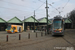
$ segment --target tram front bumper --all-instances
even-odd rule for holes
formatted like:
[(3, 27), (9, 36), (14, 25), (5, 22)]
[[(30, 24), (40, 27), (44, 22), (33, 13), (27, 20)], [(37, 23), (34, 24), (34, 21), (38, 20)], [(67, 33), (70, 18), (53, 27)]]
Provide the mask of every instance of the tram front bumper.
[(64, 35), (64, 32), (52, 32), (52, 35)]
[(14, 33), (10, 30), (7, 30), (7, 33)]

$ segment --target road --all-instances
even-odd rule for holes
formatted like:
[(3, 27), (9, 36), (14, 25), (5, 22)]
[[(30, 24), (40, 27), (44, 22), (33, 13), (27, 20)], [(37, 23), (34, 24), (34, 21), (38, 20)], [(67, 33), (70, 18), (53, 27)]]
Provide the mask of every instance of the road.
[[(1, 43), (0, 41), (0, 46), (0, 50), (58, 50), (56, 49), (61, 50), (61, 49), (64, 50), (74, 50), (75, 46), (75, 29), (66, 29), (65, 32), (65, 36), (51, 36), (51, 34), (45, 36), (44, 32), (42, 37), (41, 38), (41, 33), (39, 32), (38, 31), (37, 36), (36, 38), (36, 33), (30, 32), (28, 32), (30, 31), (21, 33), (11, 34), (1, 34), (0, 32), (0, 37), (6, 37), (4, 36), (9, 35), (9, 37), (10, 37), (8, 42), (4, 42), (6, 40), (1, 41), (3, 40), (0, 39), (1, 42), (2, 41)], [(21, 40), (18, 40), (18, 34), (21, 34)], [(28, 37), (28, 33), (30, 33), (30, 37), (31, 36), (29, 40)]]

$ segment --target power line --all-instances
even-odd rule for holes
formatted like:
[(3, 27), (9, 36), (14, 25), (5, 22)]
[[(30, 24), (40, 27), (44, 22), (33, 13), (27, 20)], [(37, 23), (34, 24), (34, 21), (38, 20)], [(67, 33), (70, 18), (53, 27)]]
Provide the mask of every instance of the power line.
[[(37, 1), (39, 1), (45, 4), (47, 3), (40, 0)], [(51, 4), (48, 5), (53, 6)], [(52, 4), (54, 4), (53, 2)], [(55, 8), (54, 6), (53, 8)]]
[[(63, 11), (58, 11), (58, 9), (53, 6), (50, 4), (49, 3), (50, 6), (59, 12), (59, 14)], [(62, 10), (63, 10), (70, 0), (68, 0), (68, 1), (64, 6)], [(38, 0), (38, 1), (43, 2), (43, 1)], [(54, 3), (53, 2), (53, 4), (54, 4)]]
[[(17, 5), (23, 7), (27, 7), (25, 6), (16, 4), (5, 1), (1, 0), (0, 1), (12, 4)], [(13, 10), (20, 11), (22, 10), (12, 9), (4, 7), (0, 7), (1, 8), (3, 8)], [(26, 12), (25, 10), (24, 12)], [(31, 14), (32, 14), (32, 13), (31, 12)], [(30, 14), (29, 13), (29, 15), (30, 15)]]
[[(14, 10), (18, 11), (20, 11), (22, 10), (12, 9), (4, 7), (0, 7), (1, 8), (3, 8), (12, 10), (16, 11)], [(31, 13), (25, 16), (28, 16), (32, 14), (34, 12)], [(25, 12), (27, 11), (22, 11)]]
[[(17, 5), (23, 7), (28, 7), (26, 6), (20, 5), (12, 3), (6, 1), (0, 0), (0, 1), (12, 4)], [(37, 11), (43, 4), (44, 6), (44, 2), (41, 6), (36, 9)], [(32, 9), (33, 9), (33, 8), (32, 7)]]
[(70, 0), (68, 0), (68, 1), (64, 6), (64, 8), (63, 6), (61, 11), (59, 11), (55, 8), (59, 13), (63, 12), (63, 10)]
[(43, 3), (42, 5), (38, 7), (35, 11), (36, 11), (45, 4)]
[(28, 7), (26, 6), (20, 5), (9, 2), (1, 0), (0, 1), (12, 4), (23, 7)]
[[(34, 10), (36, 11), (41, 7), (45, 4), (44, 3), (36, 9)], [(31, 13), (27, 15), (25, 16), (27, 16), (31, 15), (33, 12)]]
[[(44, 3), (36, 9), (34, 10), (36, 11), (41, 7), (45, 4)], [(31, 15), (33, 13), (28, 14)], [(27, 16), (28, 16), (28, 15), (27, 14)]]
[[(1, 8), (9, 9), (18, 11), (22, 11), (21, 10), (13, 9), (4, 7), (0, 7)], [(38, 7), (35, 11), (36, 11), (45, 4), (43, 3), (42, 5)], [(15, 5), (22, 6), (25, 7), (22, 5), (20, 5), (8, 2), (7, 3), (13, 4)], [(6, 2), (2, 0), (0, 1)], [(24, 10), (24, 12), (25, 12), (25, 11)], [(31, 14), (32, 14), (32, 13), (31, 12)]]
[(66, 4), (65, 4), (63, 8), (62, 6), (62, 10), (63, 10), (70, 0), (68, 0)]
[[(25, 16), (28, 16), (32, 14), (34, 12), (31, 13)], [(37, 13), (35, 13), (41, 15), (43, 14)], [(33, 14), (32, 16), (34, 16)]]
[[(56, 10), (59, 12), (57, 9), (50, 4), (49, 5), (51, 6)], [(45, 4), (47, 3), (40, 0), (37, 1), (39, 1)], [(48, 16), (49, 17), (50, 17), (49, 13)], [(54, 2), (51, 3), (54, 4)]]
[[(0, 7), (1, 8), (3, 8), (12, 10), (16, 11), (14, 10), (18, 11), (22, 11), (23, 10), (13, 9), (4, 7)], [(43, 6), (45, 2), (35, 10), (36, 11), (41, 7)], [(28, 16), (32, 14), (34, 12), (31, 13), (25, 16)], [(1, 1), (5, 2), (7, 1), (5, 1), (1, 0)], [(17, 6), (21, 6), (23, 5), (19, 5)], [(24, 11), (22, 12), (26, 12), (28, 11)], [(11, 3), (9, 2), (7, 2), (7, 3)], [(13, 4), (12, 2), (11, 4)], [(16, 3), (15, 5), (17, 5)]]
[(43, 15), (44, 14), (36, 13), (37, 14)]
[[(0, 7), (1, 8), (3, 8), (12, 10), (16, 11), (14, 10), (19, 11), (20, 11), (22, 10), (13, 9), (4, 7)], [(34, 12), (31, 13), (25, 16), (28, 16), (32, 14)], [(37, 9), (36, 9), (37, 11), (40, 7)], [(26, 12), (25, 10), (24, 12)]]
[[(48, 5), (49, 5), (53, 8), (59, 12), (58, 9), (55, 8), (55, 7), (48, 3)], [(45, 4), (47, 4), (45, 2), (38, 0), (39, 1)], [(54, 3), (55, 2), (51, 3), (54, 4)]]
[(50, 4), (49, 3), (50, 6), (59, 12), (57, 8), (56, 8)]
[(47, 3), (40, 0), (37, 1), (39, 1), (45, 4)]
[(32, 14), (34, 12), (31, 13), (25, 16), (28, 16)]
[[(0, 7), (1, 8), (9, 9), (12, 10), (21, 11), (23, 10), (20, 10), (8, 8), (4, 7)], [(27, 11), (22, 11), (24, 12), (29, 12)]]
[(68, 0), (68, 1), (64, 6), (64, 8), (63, 6), (61, 11), (59, 11), (59, 15), (62, 11), (63, 13), (63, 10), (70, 0)]

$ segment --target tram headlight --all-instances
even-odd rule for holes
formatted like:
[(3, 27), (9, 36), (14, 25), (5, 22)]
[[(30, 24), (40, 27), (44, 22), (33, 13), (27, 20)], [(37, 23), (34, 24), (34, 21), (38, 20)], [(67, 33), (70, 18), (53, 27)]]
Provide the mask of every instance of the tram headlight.
[(59, 32), (61, 32), (60, 30)]
[(56, 31), (57, 30), (53, 31), (56, 32)]

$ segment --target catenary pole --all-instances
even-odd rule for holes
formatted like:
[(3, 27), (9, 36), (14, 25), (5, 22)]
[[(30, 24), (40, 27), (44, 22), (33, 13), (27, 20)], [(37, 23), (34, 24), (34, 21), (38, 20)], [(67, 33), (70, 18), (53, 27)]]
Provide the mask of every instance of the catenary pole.
[(46, 1), (46, 5), (45, 9), (46, 7), (46, 11), (47, 23), (47, 35), (48, 33), (48, 7), (49, 9), (48, 5), (47, 0)]

